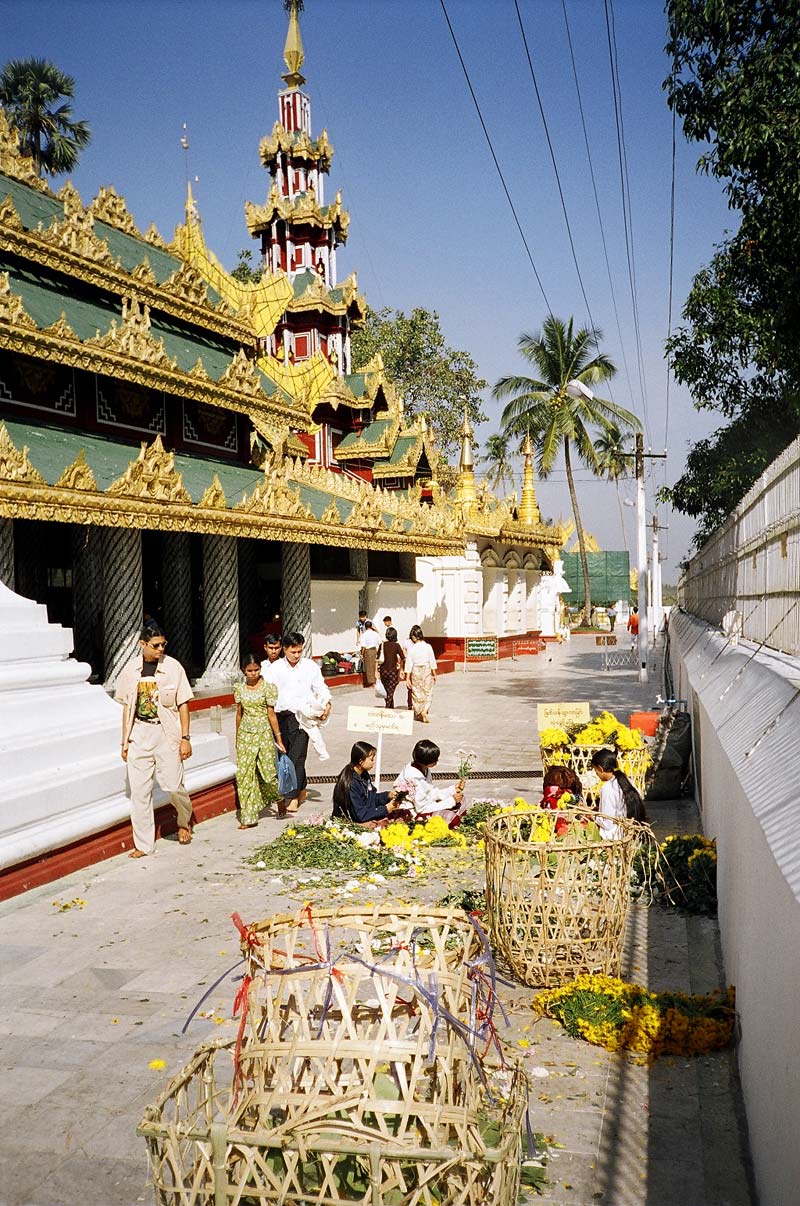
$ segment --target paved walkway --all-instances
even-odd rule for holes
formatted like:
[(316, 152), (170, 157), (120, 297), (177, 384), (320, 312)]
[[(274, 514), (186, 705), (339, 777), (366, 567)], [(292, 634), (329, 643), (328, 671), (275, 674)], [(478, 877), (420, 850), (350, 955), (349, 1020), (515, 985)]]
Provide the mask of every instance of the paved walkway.
[[(200, 826), (189, 849), (164, 840), (153, 858), (136, 862), (122, 856), (0, 905), (0, 1206), (126, 1206), (151, 1201), (144, 1144), (133, 1132), (143, 1110), (206, 1037), (227, 1033), (234, 986), (226, 980), (205, 1003), (214, 1015), (180, 1031), (193, 1004), (239, 955), (230, 915), (236, 909), (246, 920), (297, 907), (285, 879), (244, 866), (243, 856), (279, 831), (279, 821), (267, 820), (255, 831), (240, 834), (230, 814)], [(649, 1069), (569, 1038), (549, 1020), (532, 1021), (529, 988), (506, 993), (512, 1016), (507, 1042), (525, 1057), (532, 1074), (531, 1124), (562, 1145), (550, 1155), (548, 1188), (541, 1201), (618, 1206), (744, 1206), (751, 1202), (740, 1135), (740, 1105), (731, 1055), (661, 1061)], [(444, 676), (437, 685), (430, 726), (416, 726), (443, 746), (442, 770), (455, 767), (457, 747), (477, 750), (479, 767), (512, 773), (508, 778), (470, 784), (470, 797), (537, 795), (535, 702), (586, 699), (624, 715), (635, 708), (651, 705), (659, 685), (640, 686), (631, 671), (602, 672), (592, 638), (581, 638), (534, 658)], [(636, 908), (631, 916), (624, 974), (654, 987), (706, 991), (722, 983), (716, 922)], [(326, 764), (310, 761), (310, 773), (337, 772), (347, 759), (346, 704), (372, 702), (369, 691), (341, 690), (327, 734), (332, 756)], [(684, 802), (651, 807), (658, 832), (698, 829), (694, 806)], [(400, 770), (411, 741), (393, 738), (385, 742), (385, 769)], [(302, 812), (329, 811), (330, 787), (322, 784)], [(437, 899), (441, 883), (405, 890), (406, 897)], [(154, 1058), (166, 1061), (164, 1071), (147, 1067)]]

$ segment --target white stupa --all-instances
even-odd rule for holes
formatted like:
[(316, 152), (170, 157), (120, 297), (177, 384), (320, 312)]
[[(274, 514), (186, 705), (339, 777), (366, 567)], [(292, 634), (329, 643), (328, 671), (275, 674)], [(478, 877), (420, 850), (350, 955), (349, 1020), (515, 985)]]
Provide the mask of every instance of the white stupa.
[[(87, 683), (92, 667), (69, 657), (73, 644), (71, 630), (48, 621), (45, 607), (12, 592), (0, 581), (0, 869), (7, 868), (102, 830), (130, 816), (125, 766), (120, 757), (121, 709), (102, 687)], [(226, 737), (210, 733), (197, 735), (193, 741), (193, 757), (186, 764), (186, 787), (191, 794), (230, 780), (235, 773)], [(168, 798), (156, 792), (156, 806)]]

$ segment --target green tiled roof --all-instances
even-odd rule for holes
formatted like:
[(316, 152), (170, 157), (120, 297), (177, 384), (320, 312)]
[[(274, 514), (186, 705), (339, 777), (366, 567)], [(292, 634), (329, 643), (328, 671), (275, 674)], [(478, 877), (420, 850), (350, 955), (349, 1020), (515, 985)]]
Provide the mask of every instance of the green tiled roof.
[[(147, 259), (158, 283), (161, 284), (182, 267), (182, 261), (171, 253), (99, 220), (95, 220), (94, 231), (98, 238), (107, 242), (111, 255), (119, 260), (124, 271), (130, 272)], [(10, 194), (21, 222), (26, 229), (34, 230), (40, 225), (45, 229), (50, 225), (54, 216), (61, 220), (63, 216), (63, 205), (61, 201), (0, 173), (0, 201)], [(209, 288), (209, 296), (214, 305), (219, 301), (219, 295)]]
[[(30, 461), (49, 485), (54, 485), (68, 466), (72, 464), (82, 450), (101, 491), (105, 490), (125, 472), (130, 462), (136, 459), (141, 445), (121, 442), (79, 432), (43, 426), (34, 426), (6, 420), (5, 424), (12, 442), (18, 449), (28, 445)], [(176, 453), (174, 463), (194, 503), (198, 502), (217, 474), (230, 508), (236, 506), (263, 481), (263, 472), (255, 468), (233, 465), (226, 462)], [(331, 493), (300, 483), (299, 488), (302, 501), (318, 521), (331, 502)], [(352, 512), (354, 503), (338, 497), (336, 503), (342, 521), (346, 522)]]
[(363, 429), (360, 440), (356, 433), (352, 432), (345, 436), (337, 446), (337, 449), (356, 450), (361, 443), (368, 445), (374, 444), (384, 436), (391, 424), (391, 419), (374, 421)]
[(346, 374), (344, 378), (347, 385), (356, 398), (360, 398), (364, 396), (366, 385), (366, 374), (359, 372), (356, 373)]
[(404, 436), (397, 439), (391, 454), (387, 461), (381, 463), (393, 465), (400, 463), (405, 457), (408, 452), (415, 444), (418, 438), (417, 436)]
[(292, 287), (295, 297), (300, 297), (310, 285), (314, 284), (318, 279), (317, 274), (309, 269), (307, 269), (302, 272), (297, 274), (292, 281)]
[[(109, 329), (112, 319), (121, 320), (121, 304), (118, 296), (100, 292), (77, 281), (68, 281), (32, 266), (24, 267), (0, 255), (0, 271), (8, 271), (11, 290), (21, 297), (26, 310), (40, 328), (56, 322), (63, 311), (69, 324), (82, 341), (93, 338), (98, 330), (102, 335)], [(163, 337), (166, 353), (176, 360), (180, 369), (189, 372), (201, 356), (205, 368), (211, 378), (217, 381), (229, 366), (239, 346), (213, 334), (201, 335), (196, 328), (192, 331), (160, 314), (151, 323), (152, 334), (156, 339)], [(277, 387), (262, 376), (268, 394), (273, 395)]]

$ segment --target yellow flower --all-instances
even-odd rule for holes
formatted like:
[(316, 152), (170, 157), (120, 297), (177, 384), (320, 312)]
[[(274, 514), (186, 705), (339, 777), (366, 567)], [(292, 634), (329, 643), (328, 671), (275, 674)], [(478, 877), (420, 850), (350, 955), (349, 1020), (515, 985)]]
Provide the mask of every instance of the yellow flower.
[(166, 1066), (166, 1061), (163, 1059), (157, 1058), (150, 1061), (148, 1065), (149, 1069), (154, 1070), (163, 1070)]

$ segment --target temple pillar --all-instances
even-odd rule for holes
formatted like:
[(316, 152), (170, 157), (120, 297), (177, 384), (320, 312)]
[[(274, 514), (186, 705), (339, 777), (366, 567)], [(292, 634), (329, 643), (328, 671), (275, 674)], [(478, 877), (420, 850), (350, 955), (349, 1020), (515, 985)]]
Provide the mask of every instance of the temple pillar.
[(104, 528), (102, 534), (103, 636), (106, 689), (113, 688), (120, 672), (139, 650), (140, 631), (143, 619), (142, 569), (142, 544), (140, 531), (118, 528)]
[(72, 621), (75, 655), (79, 660), (89, 662), (97, 672), (103, 650), (102, 621), (103, 582), (100, 561), (100, 548), (103, 538), (103, 530), (87, 525), (72, 525), (73, 572), (72, 603)]
[(192, 607), (190, 534), (181, 532), (162, 534), (161, 570), (164, 623), (168, 639), (168, 653), (179, 661), (186, 669), (191, 661), (192, 633)]
[(262, 601), (259, 595), (259, 586), (257, 552), (258, 547), (255, 541), (250, 539), (237, 539), (238, 567), (238, 584), (239, 624), (243, 647), (247, 644), (247, 639), (259, 629), (263, 610)]
[(368, 553), (366, 549), (349, 549), (350, 572), (351, 577), (359, 583), (358, 606), (360, 610), (368, 610)]
[(281, 602), (282, 624), (284, 632), (301, 631), (309, 648), (312, 628), (311, 619), (311, 591), (310, 548), (309, 544), (301, 544), (284, 542), (281, 547)]
[(10, 589), (14, 590), (15, 578), (13, 519), (8, 518), (0, 518), (0, 581)]
[(205, 663), (204, 673), (198, 685), (205, 688), (228, 686), (239, 670), (238, 573), (237, 542), (235, 537), (203, 534), (203, 589), (204, 611)]

